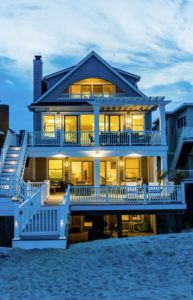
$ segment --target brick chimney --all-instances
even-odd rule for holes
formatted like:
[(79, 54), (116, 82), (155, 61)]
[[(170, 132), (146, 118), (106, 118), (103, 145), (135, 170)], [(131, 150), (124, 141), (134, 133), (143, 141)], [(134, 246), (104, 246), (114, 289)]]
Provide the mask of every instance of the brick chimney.
[(43, 63), (40, 55), (36, 55), (33, 61), (33, 94), (33, 101), (35, 102), (42, 94), (42, 81), (43, 67)]

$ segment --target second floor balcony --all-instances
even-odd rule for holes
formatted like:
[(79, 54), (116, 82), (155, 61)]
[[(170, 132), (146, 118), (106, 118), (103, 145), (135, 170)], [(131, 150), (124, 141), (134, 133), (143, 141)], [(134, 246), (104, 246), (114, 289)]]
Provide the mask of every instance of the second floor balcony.
[(58, 131), (46, 132), (35, 132), (29, 133), (28, 140), (28, 146), (62, 146), (60, 147), (68, 146), (74, 146), (78, 147), (87, 146), (93, 147), (91, 146), (156, 146), (161, 145), (161, 131), (134, 131), (130, 130), (124, 131), (101, 131), (98, 136), (97, 133), (93, 131), (70, 131), (56, 130)]

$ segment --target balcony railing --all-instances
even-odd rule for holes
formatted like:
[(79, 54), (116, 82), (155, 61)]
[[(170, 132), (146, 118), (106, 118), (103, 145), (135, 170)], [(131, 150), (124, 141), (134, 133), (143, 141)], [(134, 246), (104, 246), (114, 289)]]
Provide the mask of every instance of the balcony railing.
[(126, 97), (129, 95), (125, 93), (78, 93), (74, 94), (70, 93), (62, 93), (60, 98), (65, 99), (91, 99), (101, 97), (109, 98), (110, 96), (110, 98), (119, 97)]
[(171, 172), (170, 176), (171, 174), (171, 178), (177, 176), (179, 177), (180, 175), (182, 181), (183, 180), (193, 180), (193, 170), (183, 170), (177, 169), (179, 170), (176, 170), (172, 172)]
[(153, 205), (160, 204), (183, 204), (185, 203), (183, 186), (177, 185), (163, 185), (153, 186), (143, 185), (141, 186), (85, 186), (76, 186), (70, 187), (70, 203), (74, 205), (93, 205), (110, 204), (114, 205), (119, 204), (126, 204), (124, 205), (135, 204), (147, 205), (149, 204)]
[[(28, 145), (31, 146), (95, 146), (95, 135), (94, 131), (56, 131), (54, 132), (37, 132), (29, 133), (28, 140)], [(161, 145), (161, 131), (134, 131), (128, 130), (130, 131), (119, 131), (109, 132), (111, 131), (100, 132), (99, 137), (99, 146), (124, 146), (141, 145), (146, 146)]]

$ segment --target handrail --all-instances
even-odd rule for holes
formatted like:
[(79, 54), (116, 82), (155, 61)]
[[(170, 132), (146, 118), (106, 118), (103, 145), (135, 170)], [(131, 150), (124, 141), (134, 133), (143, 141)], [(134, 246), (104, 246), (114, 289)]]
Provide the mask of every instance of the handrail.
[(69, 209), (70, 203), (70, 186), (68, 186), (66, 192), (64, 196), (64, 199), (61, 205), (60, 206), (59, 220), (60, 232), (60, 239), (66, 238), (67, 236), (69, 222), (68, 217), (69, 219), (70, 207)]
[(5, 160), (8, 150), (9, 147), (12, 146), (17, 146), (17, 134), (14, 132), (10, 132), (12, 131), (8, 130), (7, 133), (3, 148), (2, 149), (0, 159), (0, 173), (1, 173)]
[(22, 140), (20, 146), (21, 147), (19, 159), (17, 168), (15, 172), (16, 176), (16, 177), (20, 177), (21, 175), (22, 170), (23, 166), (25, 163), (25, 158), (27, 146), (27, 138), (28, 136), (27, 131), (24, 131), (23, 133)]

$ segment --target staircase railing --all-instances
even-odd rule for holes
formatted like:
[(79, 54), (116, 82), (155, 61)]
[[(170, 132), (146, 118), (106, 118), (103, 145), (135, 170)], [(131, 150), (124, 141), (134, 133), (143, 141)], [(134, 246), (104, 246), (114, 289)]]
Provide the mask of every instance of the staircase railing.
[(9, 147), (12, 146), (17, 146), (18, 138), (17, 134), (16, 133), (9, 130), (8, 129), (7, 133), (3, 148), (2, 148), (1, 152), (0, 161), (0, 175), (5, 161), (5, 160), (8, 150)]
[(17, 168), (15, 173), (16, 177), (22, 177), (22, 171), (24, 168), (26, 160), (26, 154), (27, 144), (27, 140), (28, 136), (27, 131), (24, 131), (22, 136), (22, 140), (20, 146), (20, 152), (18, 164)]
[(175, 151), (171, 166), (171, 170), (175, 169), (176, 168), (176, 164), (182, 148), (184, 141), (188, 139), (192, 139), (193, 137), (193, 127), (187, 127), (183, 128), (179, 138), (178, 141)]
[(22, 237), (28, 238), (36, 236), (42, 237), (43, 240), (44, 237), (56, 235), (60, 239), (67, 239), (69, 220), (69, 213), (70, 193), (70, 189), (68, 188), (64, 197), (64, 201), (61, 205), (53, 206), (41, 206), (41, 193), (40, 189), (26, 201), (20, 205), (16, 204), (14, 208), (14, 240), (19, 239)]
[(21, 204), (15, 204), (14, 209), (14, 239), (18, 239), (22, 233), (22, 232), (29, 223), (33, 216), (38, 210), (40, 207), (40, 201), (41, 193), (40, 189), (39, 189), (27, 200)]

